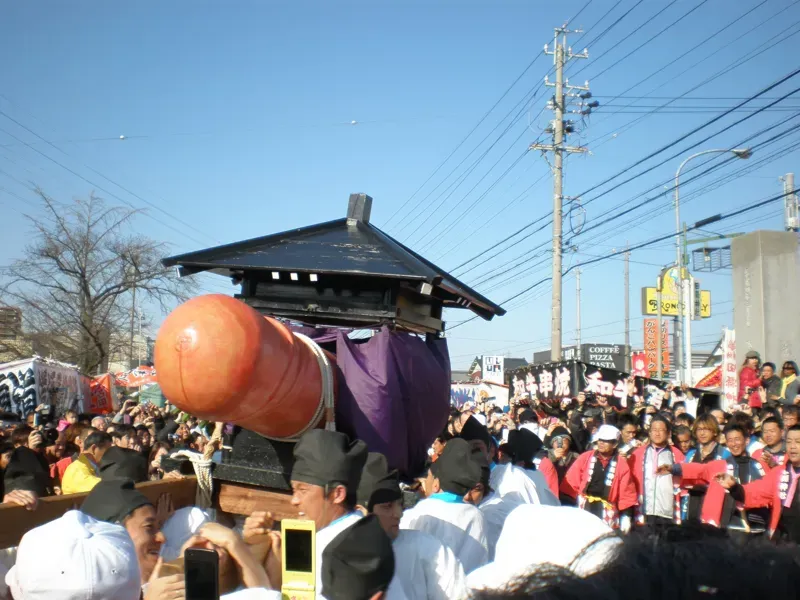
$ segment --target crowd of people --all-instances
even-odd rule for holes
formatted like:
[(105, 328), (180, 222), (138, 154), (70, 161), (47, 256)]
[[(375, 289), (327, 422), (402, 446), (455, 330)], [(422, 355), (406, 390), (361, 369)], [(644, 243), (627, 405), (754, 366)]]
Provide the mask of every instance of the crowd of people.
[[(759, 369), (762, 378), (742, 387), (742, 402), (730, 410), (699, 408), (685, 388), (674, 386), (655, 404), (638, 397), (624, 408), (610, 399), (582, 393), (553, 402), (519, 396), (502, 409), (486, 401), (454, 408), (445, 428), (432, 445), (424, 477), (403, 481), (384, 456), (340, 432), (317, 429), (305, 433), (295, 446), (290, 476), (294, 510), (316, 526), (316, 595), (329, 600), (559, 598), (751, 598), (764, 593), (790, 598), (800, 596), (800, 492), (800, 405), (785, 400), (795, 380), (786, 374), (778, 386), (767, 369), (749, 359), (746, 368)], [(37, 415), (3, 433), (4, 501), (34, 510), (43, 495), (89, 492), (79, 508), (26, 533), (5, 566), (8, 599), (135, 598), (154, 600), (187, 598), (182, 558), (187, 548), (211, 548), (219, 557), (219, 592), (222, 597), (281, 598), (283, 541), (271, 514), (261, 511), (236, 520), (230, 515), (196, 506), (173, 510), (168, 496), (153, 503), (135, 487), (137, 482), (176, 476), (163, 470), (160, 459), (177, 448), (206, 453), (216, 450), (209, 425), (175, 411), (127, 402), (116, 415), (99, 416), (71, 414), (42, 425)]]
[(110, 415), (81, 414), (70, 410), (58, 418), (50, 418), (48, 405), (40, 405), (21, 422), (14, 414), (0, 414), (0, 464), (3, 474), (0, 484), (0, 496), (9, 503), (28, 496), (19, 492), (34, 492), (38, 498), (54, 495), (90, 492), (104, 472), (117, 477), (123, 476), (137, 483), (164, 478), (165, 473), (161, 466), (161, 458), (179, 448), (203, 453), (211, 435), (208, 424), (173, 408), (157, 406), (151, 403), (143, 404), (129, 398), (123, 402), (119, 411)]

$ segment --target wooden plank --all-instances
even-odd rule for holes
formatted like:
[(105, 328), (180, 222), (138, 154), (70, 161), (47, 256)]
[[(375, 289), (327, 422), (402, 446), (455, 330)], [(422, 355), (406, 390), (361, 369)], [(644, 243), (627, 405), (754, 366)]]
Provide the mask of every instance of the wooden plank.
[[(29, 511), (20, 506), (8, 504), (0, 504), (0, 548), (7, 548), (16, 546), (27, 531), (58, 518), (70, 510), (79, 508), (88, 494), (73, 494), (41, 498), (39, 505), (35, 511)], [(136, 486), (149, 500), (155, 504), (160, 496), (165, 493), (171, 494), (175, 509), (194, 505), (197, 485), (196, 477), (192, 476), (181, 479), (174, 479), (141, 483)]]
[(271, 512), (276, 520), (298, 518), (297, 509), (291, 505), (292, 494), (288, 492), (268, 490), (254, 486), (239, 484), (222, 483), (219, 490), (218, 501), (219, 508), (224, 512), (241, 515), (248, 515), (256, 511), (264, 511)]

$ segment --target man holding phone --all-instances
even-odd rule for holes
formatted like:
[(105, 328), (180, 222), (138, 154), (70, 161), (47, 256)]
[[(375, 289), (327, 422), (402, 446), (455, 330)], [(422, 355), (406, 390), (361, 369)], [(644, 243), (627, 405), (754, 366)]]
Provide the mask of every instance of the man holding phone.
[(293, 494), (291, 504), (298, 509), (299, 517), (315, 521), (316, 528), (316, 587), (318, 594), (321, 589), (322, 554), (328, 544), (340, 533), (359, 521), (362, 516), (356, 509), (356, 493), (368, 452), (365, 442), (358, 440), (351, 442), (344, 433), (315, 429), (304, 434), (294, 448), (295, 461), (292, 468), (291, 481)]

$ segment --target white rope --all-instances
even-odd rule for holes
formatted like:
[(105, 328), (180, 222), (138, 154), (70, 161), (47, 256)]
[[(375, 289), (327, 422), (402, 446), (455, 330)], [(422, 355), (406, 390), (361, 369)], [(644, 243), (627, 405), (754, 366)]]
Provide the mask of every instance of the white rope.
[(213, 483), (211, 472), (211, 467), (213, 463), (210, 459), (204, 458), (202, 454), (187, 450), (181, 450), (171, 454), (169, 458), (187, 458), (191, 462), (197, 478), (197, 486), (195, 506), (203, 509), (212, 507)]
[(292, 332), (296, 337), (307, 345), (315, 355), (320, 369), (321, 379), (321, 393), (319, 402), (313, 417), (309, 421), (301, 430), (291, 437), (277, 437), (263, 436), (274, 441), (283, 441), (296, 442), (304, 433), (317, 426), (324, 413), (325, 421), (325, 429), (329, 431), (335, 431), (334, 377), (333, 366), (327, 355), (319, 345), (310, 338), (297, 332)]

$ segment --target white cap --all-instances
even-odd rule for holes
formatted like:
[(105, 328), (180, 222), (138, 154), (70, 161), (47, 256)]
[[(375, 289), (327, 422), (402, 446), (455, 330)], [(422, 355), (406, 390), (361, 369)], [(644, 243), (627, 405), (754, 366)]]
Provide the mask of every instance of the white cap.
[(123, 527), (95, 520), (79, 511), (69, 511), (60, 518), (33, 529), (24, 535), (19, 545), (16, 562), (5, 578), (15, 600), (138, 600), (141, 593), (141, 576), (136, 552), (131, 538)]
[(203, 525), (211, 520), (209, 514), (197, 507), (187, 507), (176, 510), (165, 523), (161, 530), (166, 542), (161, 547), (161, 557), (166, 561), (171, 561), (180, 558), (182, 547)]
[(620, 440), (621, 434), (618, 428), (611, 425), (605, 424), (599, 427), (599, 428), (592, 438), (592, 442), (605, 441), (616, 442)]

